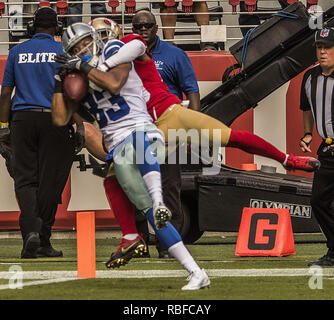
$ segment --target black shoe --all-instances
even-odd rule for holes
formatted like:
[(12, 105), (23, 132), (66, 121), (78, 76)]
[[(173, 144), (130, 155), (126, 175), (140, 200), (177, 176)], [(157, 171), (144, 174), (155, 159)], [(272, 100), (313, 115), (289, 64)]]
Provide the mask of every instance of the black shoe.
[(133, 256), (133, 258), (149, 258), (151, 257), (149, 252), (149, 248), (146, 244), (146, 251), (140, 252), (142, 253), (138, 252), (140, 253), (135, 253)]
[(37, 258), (36, 253), (36, 252), (40, 245), (40, 238), (38, 233), (36, 232), (31, 232), (25, 237), (23, 245), (23, 248), (21, 252), (21, 258), (24, 259), (28, 259)]
[(143, 254), (137, 253), (134, 255), (133, 254), (133, 258), (151, 258), (150, 253), (148, 252), (144, 252)]
[(330, 256), (327, 254), (315, 261), (308, 263), (308, 266), (334, 266), (334, 257)]
[(121, 266), (125, 265), (137, 254), (141, 255), (146, 253), (147, 249), (147, 248), (146, 244), (139, 234), (134, 240), (128, 240), (123, 238), (121, 243), (117, 244), (120, 245), (118, 249), (114, 252), (106, 263), (106, 267), (109, 268), (118, 268)]
[(63, 257), (63, 254), (61, 250), (56, 250), (51, 246), (47, 247), (39, 247), (36, 252), (36, 256), (39, 258), (48, 257)]

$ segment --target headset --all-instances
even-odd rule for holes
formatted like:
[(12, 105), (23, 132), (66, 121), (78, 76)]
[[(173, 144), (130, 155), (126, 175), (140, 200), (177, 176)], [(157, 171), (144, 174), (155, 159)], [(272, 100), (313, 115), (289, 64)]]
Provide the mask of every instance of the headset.
[[(48, 8), (51, 10), (55, 11), (55, 10), (49, 7), (40, 7), (35, 11), (33, 19), (29, 21), (28, 22), (26, 27), (28, 36), (31, 37), (36, 33), (35, 20), (37, 14), (41, 9)], [(63, 32), (63, 24), (58, 18), (58, 14), (57, 17), (57, 24), (55, 36), (62, 36)]]

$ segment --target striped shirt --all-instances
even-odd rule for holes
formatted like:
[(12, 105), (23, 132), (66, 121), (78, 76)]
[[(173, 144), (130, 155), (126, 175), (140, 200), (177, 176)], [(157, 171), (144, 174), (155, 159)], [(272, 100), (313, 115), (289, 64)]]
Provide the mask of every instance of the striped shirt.
[(325, 140), (327, 137), (334, 138), (334, 74), (327, 76), (323, 76), (321, 66), (317, 65), (309, 70), (305, 73), (302, 83), (300, 102), (300, 109), (304, 111), (312, 111), (316, 127), (319, 134)]

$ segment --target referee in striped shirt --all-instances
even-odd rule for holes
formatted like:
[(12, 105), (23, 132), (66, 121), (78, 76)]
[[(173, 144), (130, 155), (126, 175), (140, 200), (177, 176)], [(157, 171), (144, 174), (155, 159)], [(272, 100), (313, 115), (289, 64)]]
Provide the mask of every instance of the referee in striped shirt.
[(300, 139), (300, 147), (303, 152), (311, 152), (310, 145), (312, 138), (313, 125), (315, 124), (317, 131), (323, 140), (319, 147), (317, 152), (321, 165), (320, 169), (314, 174), (311, 202), (312, 210), (326, 238), (328, 251), (324, 256), (317, 260), (309, 263), (309, 266), (313, 265), (326, 266), (334, 266), (334, 28), (318, 30), (316, 33), (315, 38), (316, 53), (319, 64), (306, 72), (303, 79), (301, 91), (300, 108), (303, 113), (304, 136)]

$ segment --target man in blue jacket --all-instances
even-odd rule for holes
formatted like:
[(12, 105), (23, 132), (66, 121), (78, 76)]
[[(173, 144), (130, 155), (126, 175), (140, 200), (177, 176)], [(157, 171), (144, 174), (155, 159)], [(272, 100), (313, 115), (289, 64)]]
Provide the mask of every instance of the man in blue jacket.
[[(63, 53), (62, 44), (54, 40), (54, 36), (59, 32), (60, 27), (56, 12), (48, 7), (42, 7), (35, 12), (33, 23), (29, 26), (33, 38), (13, 47), (9, 52), (3, 79), (0, 100), (0, 141), (10, 141), (13, 155), (14, 186), (21, 213), (19, 223), (23, 241), (23, 248), (21, 252), (21, 258), (51, 257), (62, 256), (62, 252), (54, 249), (50, 244), (51, 229), (55, 221), (55, 214), (72, 165), (74, 154), (74, 136), (72, 126), (57, 127), (52, 124), (51, 105), (55, 84), (54, 76), (58, 64), (53, 60), (56, 55)], [(13, 88), (16, 94), (12, 97)]]
[(183, 92), (187, 100), (189, 100), (189, 108), (199, 111), (200, 109), (200, 100), (199, 89), (195, 73), (192, 65), (186, 53), (181, 49), (160, 39), (157, 35), (158, 27), (155, 17), (150, 11), (144, 10), (139, 10), (133, 18), (132, 26), (133, 28), (133, 32), (141, 35), (147, 43), (148, 49), (152, 56), (158, 70), (163, 80), (166, 84), (170, 92), (178, 96), (183, 101)]

